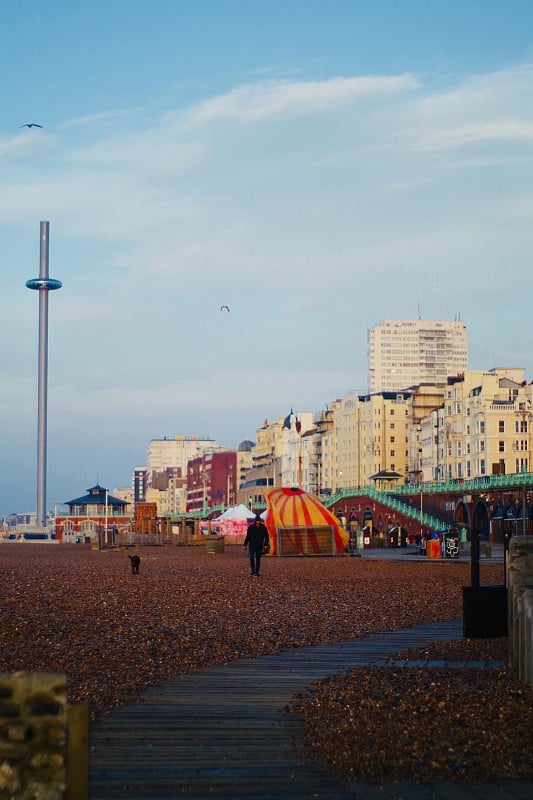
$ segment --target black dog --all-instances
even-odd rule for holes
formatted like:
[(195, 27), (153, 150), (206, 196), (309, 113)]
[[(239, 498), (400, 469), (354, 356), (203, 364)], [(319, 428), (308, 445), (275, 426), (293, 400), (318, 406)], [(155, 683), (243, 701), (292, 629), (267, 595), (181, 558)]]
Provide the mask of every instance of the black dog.
[(137, 555), (132, 555), (134, 556), (129, 555), (128, 558), (130, 559), (131, 563), (132, 570), (132, 574), (139, 574), (140, 561), (140, 557)]

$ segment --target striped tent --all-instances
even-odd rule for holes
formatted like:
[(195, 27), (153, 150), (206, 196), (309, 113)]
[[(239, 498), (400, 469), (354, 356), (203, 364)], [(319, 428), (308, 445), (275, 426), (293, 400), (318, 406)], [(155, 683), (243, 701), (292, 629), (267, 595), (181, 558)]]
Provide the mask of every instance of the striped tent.
[(270, 537), (270, 555), (336, 555), (344, 553), (348, 543), (348, 535), (341, 525), (337, 517), (324, 506), (314, 494), (308, 493), (298, 488), (279, 488), (266, 492), (267, 507), (265, 521)]

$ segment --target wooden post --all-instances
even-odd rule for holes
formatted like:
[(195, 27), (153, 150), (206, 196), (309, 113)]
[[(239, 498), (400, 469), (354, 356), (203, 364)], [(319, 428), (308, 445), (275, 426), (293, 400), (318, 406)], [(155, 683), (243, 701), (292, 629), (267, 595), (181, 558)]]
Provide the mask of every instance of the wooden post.
[(89, 800), (89, 734), (88, 707), (84, 704), (79, 704), (67, 707), (67, 726), (68, 734), (67, 751), (66, 800)]

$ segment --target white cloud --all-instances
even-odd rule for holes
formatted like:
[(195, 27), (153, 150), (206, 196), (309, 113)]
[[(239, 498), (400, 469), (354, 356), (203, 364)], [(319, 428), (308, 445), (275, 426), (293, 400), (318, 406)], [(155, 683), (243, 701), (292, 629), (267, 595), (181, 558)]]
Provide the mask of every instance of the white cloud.
[(528, 122), (517, 120), (497, 120), (490, 122), (467, 123), (454, 127), (444, 127), (419, 136), (413, 131), (412, 149), (422, 151), (451, 150), (485, 142), (496, 142), (500, 141), (512, 143), (521, 143), (533, 144), (533, 122)]
[[(530, 208), (533, 89), (523, 77), (531, 72), (526, 68), (465, 81), (446, 92), (423, 85), (413, 76), (258, 82), (190, 107), (149, 116), (139, 113), (134, 126), (121, 113), (62, 128), (49, 141), (46, 159), (34, 152), (24, 171), (0, 174), (0, 217), (13, 242), (11, 256), (3, 249), (5, 302), (16, 308), (26, 279), (38, 270), (20, 264), (16, 242), (30, 220), (51, 219), (51, 275), (63, 280), (63, 290), (51, 305), (51, 382), (72, 388), (71, 407), (85, 408), (74, 387), (111, 383), (115, 393), (93, 396), (101, 412), (113, 404), (130, 414), (181, 418), (190, 404), (204, 418), (215, 401), (221, 427), (236, 409), (226, 370), (234, 362), (243, 375), (231, 374), (231, 383), (244, 393), (249, 365), (271, 376), (268, 401), (306, 387), (301, 399), (326, 403), (361, 380), (353, 378), (364, 371), (366, 329), (381, 318), (415, 315), (419, 299), (427, 316), (446, 318), (447, 309), (476, 319), (470, 342), (480, 338), (499, 353), (493, 308), (500, 308), (503, 276), (520, 282), (521, 297), (531, 291), (531, 271), (519, 274), (533, 245)], [(91, 346), (115, 366), (84, 372), (82, 356)], [(36, 331), (34, 324), (17, 329), (18, 347), (33, 352)], [(521, 313), (512, 313), (505, 324), (506, 336), (519, 336)], [(217, 312), (223, 302), (232, 308), (224, 323)], [(277, 128), (273, 138), (272, 126), (241, 123), (272, 120)], [(273, 412), (257, 408), (256, 423)], [(283, 360), (286, 353), (298, 353), (298, 361)], [(178, 388), (166, 376), (180, 375)]]
[(223, 120), (234, 120), (244, 122), (257, 122), (280, 117), (290, 118), (324, 113), (350, 105), (358, 100), (378, 95), (402, 93), (419, 87), (418, 81), (412, 75), (406, 74), (391, 77), (369, 76), (347, 78), (339, 77), (324, 81), (265, 81), (239, 87), (224, 95), (207, 100), (188, 110), (184, 116), (185, 124), (192, 127)]
[(144, 111), (140, 106), (135, 108), (121, 109), (95, 113), (64, 121), (58, 126), (58, 130), (66, 130), (76, 128), (90, 127), (95, 125), (100, 127), (106, 123), (119, 121), (123, 120), (127, 122), (132, 120)]

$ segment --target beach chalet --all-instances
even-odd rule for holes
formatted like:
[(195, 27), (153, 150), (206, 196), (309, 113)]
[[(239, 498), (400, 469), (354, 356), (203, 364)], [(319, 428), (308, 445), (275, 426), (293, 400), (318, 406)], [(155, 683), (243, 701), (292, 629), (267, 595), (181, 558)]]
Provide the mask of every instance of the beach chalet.
[(55, 517), (55, 533), (57, 541), (81, 543), (111, 543), (117, 533), (130, 524), (130, 517), (128, 503), (124, 500), (110, 495), (108, 489), (97, 484), (87, 490), (87, 494), (77, 498), (67, 501), (68, 511)]

